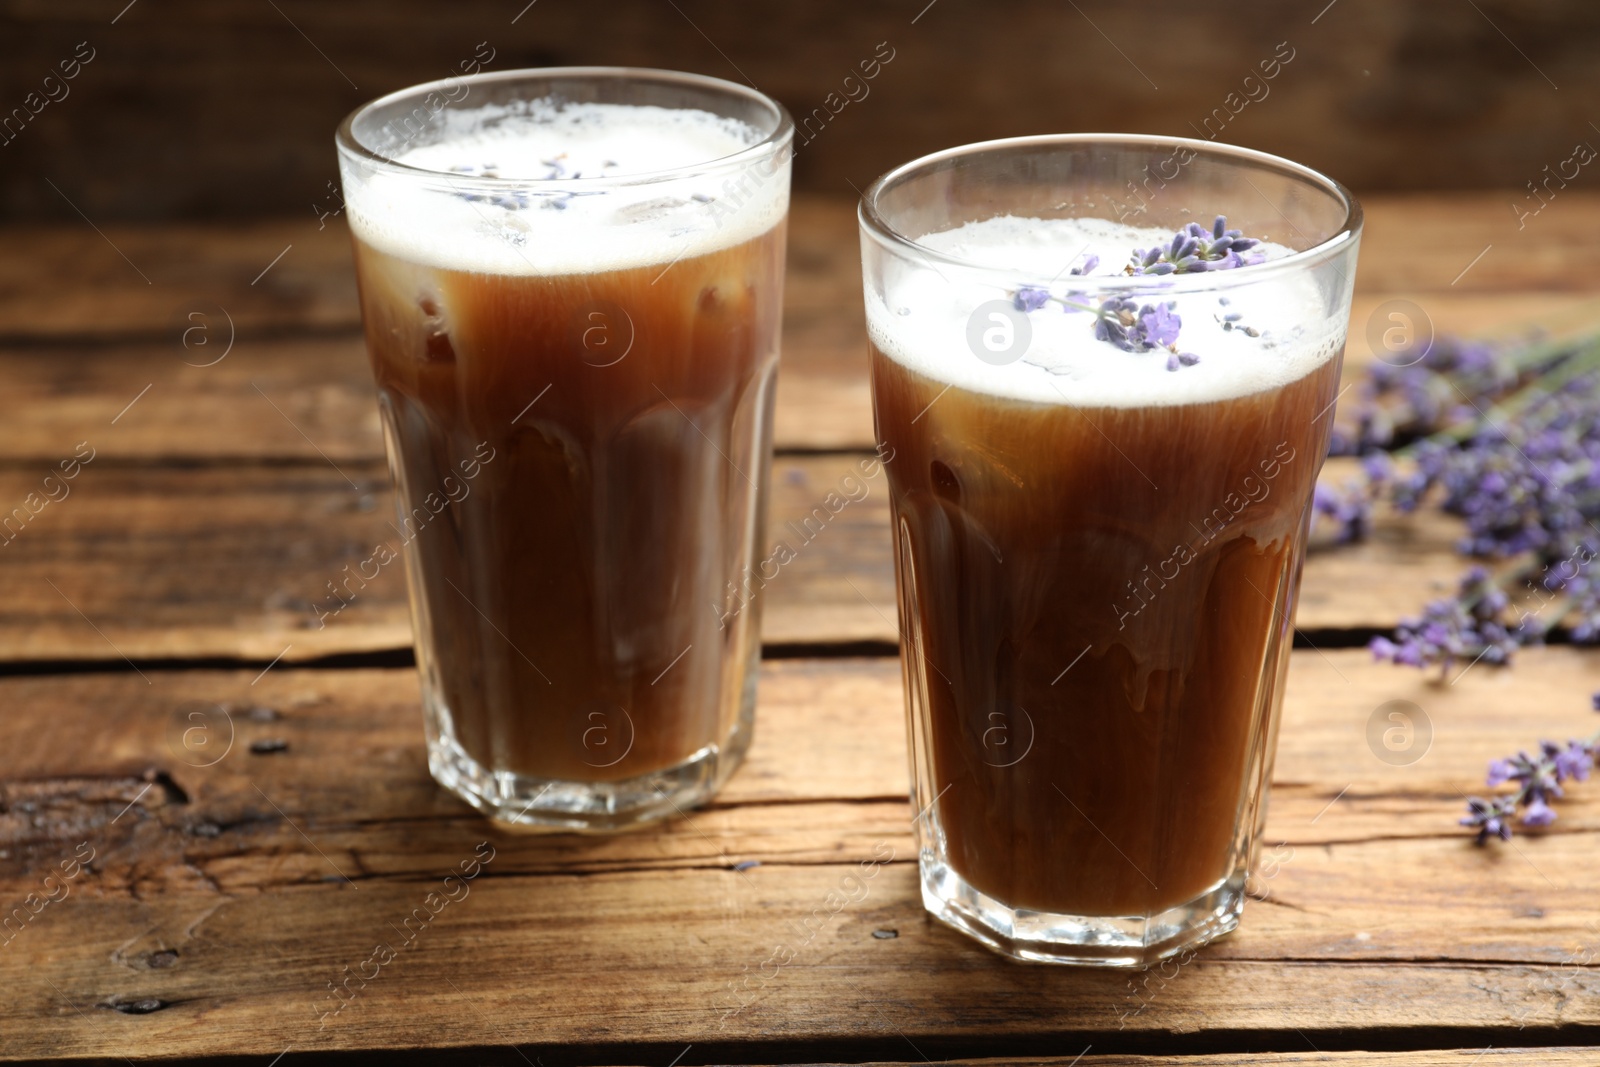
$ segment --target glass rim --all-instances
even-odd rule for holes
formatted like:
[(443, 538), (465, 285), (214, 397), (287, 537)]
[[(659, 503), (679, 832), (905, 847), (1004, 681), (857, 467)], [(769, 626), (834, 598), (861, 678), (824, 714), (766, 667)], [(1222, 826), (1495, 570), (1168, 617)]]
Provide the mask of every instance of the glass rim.
[(857, 212), (860, 229), (886, 248), (905, 251), (927, 262), (1014, 278), (1023, 276), (1020, 270), (934, 250), (897, 230), (880, 211), (879, 200), (888, 189), (940, 162), (1012, 148), (1103, 144), (1116, 147), (1187, 148), (1223, 159), (1261, 164), (1320, 188), (1344, 207), (1345, 217), (1336, 233), (1310, 247), (1266, 262), (1223, 271), (1158, 275), (1073, 275), (1072, 285), (1079, 290), (1190, 292), (1239, 287), (1270, 276), (1314, 267), (1342, 255), (1360, 237), (1365, 219), (1359, 201), (1342, 183), (1311, 168), (1260, 150), (1190, 138), (1139, 134), (1075, 133), (1025, 136), (984, 141), (949, 148), (908, 161), (879, 176), (862, 194)]
[[(795, 128), (790, 115), (781, 103), (752, 87), (710, 76), (655, 68), (616, 66), (562, 66), (525, 68), (450, 77), (408, 86), (364, 103), (347, 114), (337, 127), (335, 141), (341, 155), (351, 156), (373, 169), (418, 180), (443, 180), (451, 184), (462, 183), (484, 188), (525, 189), (533, 185), (544, 191), (596, 191), (670, 181), (717, 171), (737, 169), (783, 150), (792, 142)], [(546, 179), (477, 175), (410, 165), (383, 154), (362, 143), (353, 130), (356, 122), (375, 110), (412, 97), (419, 99), (453, 86), (554, 78), (587, 79), (598, 82), (629, 80), (667, 85), (690, 85), (750, 101), (771, 110), (775, 121), (771, 130), (762, 139), (731, 154), (670, 168), (635, 172), (621, 175)]]

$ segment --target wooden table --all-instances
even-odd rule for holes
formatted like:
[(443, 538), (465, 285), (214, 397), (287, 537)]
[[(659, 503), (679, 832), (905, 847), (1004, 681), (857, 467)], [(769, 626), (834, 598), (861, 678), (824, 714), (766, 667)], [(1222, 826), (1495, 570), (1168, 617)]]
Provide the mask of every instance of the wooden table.
[[(345, 231), (296, 222), (208, 227), (8, 230), (0, 265), (0, 512), (22, 502), (83, 441), (95, 458), (0, 550), (0, 905), (47, 902), (0, 936), (0, 1059), (88, 1063), (233, 1055), (235, 1063), (393, 1062), (407, 1049), (422, 1063), (757, 1063), (1010, 1057), (1083, 1064), (1380, 1062), (1402, 1064), (1600, 1063), (1600, 1024), (1599, 782), (1575, 788), (1551, 831), (1480, 850), (1455, 826), (1464, 793), (1480, 789), (1485, 761), (1538, 739), (1591, 730), (1600, 654), (1559, 647), (1521, 653), (1513, 669), (1475, 668), (1448, 686), (1371, 660), (1361, 645), (1450, 584), (1461, 569), (1450, 521), (1382, 516), (1370, 544), (1315, 554), (1307, 566), (1266, 841), (1274, 861), (1238, 931), (1183, 965), (1139, 973), (1013, 965), (925, 918), (915, 883), (884, 485), (845, 510), (769, 588), (757, 738), (746, 764), (712, 805), (653, 831), (600, 839), (502, 834), (432, 784), (426, 771), (402, 574), (388, 571), (323, 630), (309, 624), (325, 583), (387, 536), (388, 480), (358, 325)], [(1445, 331), (1480, 332), (1536, 318), (1559, 325), (1600, 318), (1600, 199), (1569, 191), (1522, 234), (1500, 195), (1371, 200), (1348, 366), (1370, 360), (1364, 324), (1385, 299), (1411, 298)], [(805, 513), (871, 444), (852, 204), (803, 200), (794, 208), (773, 521)], [(335, 1014), (332, 993), (461, 861), (493, 851), (483, 875)], [(1434, 724), (1431, 750), (1406, 767), (1380, 762), (1364, 740), (1369, 715), (1389, 699), (1414, 700)], [(872, 881), (842, 905), (834, 891), (861, 860), (891, 855)], [(218, 759), (205, 766), (174, 737), (197, 722), (214, 731)]]

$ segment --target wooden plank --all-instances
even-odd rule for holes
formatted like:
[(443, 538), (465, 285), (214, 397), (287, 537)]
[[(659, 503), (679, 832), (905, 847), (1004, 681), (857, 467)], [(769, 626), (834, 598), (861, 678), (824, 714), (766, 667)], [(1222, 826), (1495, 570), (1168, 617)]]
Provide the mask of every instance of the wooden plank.
[[(203, 351), (200, 341), (226, 339), (230, 322), (243, 338), (252, 339), (288, 332), (359, 331), (360, 321), (348, 226), (339, 219), (275, 219), (210, 223), (180, 222), (112, 227), (106, 234), (115, 246), (81, 223), (0, 228), (5, 247), (29, 253), (0, 257), (0, 339), (10, 342), (143, 338), (157, 337), (183, 348), (185, 330), (204, 325), (209, 333), (190, 332), (184, 357), (193, 364), (219, 358), (222, 344)], [(814, 328), (813, 319), (848, 324), (851, 349), (863, 349), (864, 325), (843, 311), (860, 305), (859, 249), (853, 198), (796, 195), (791, 203), (786, 312), (802, 321), (802, 335)], [(118, 248), (134, 262), (151, 267), (142, 276), (117, 255)]]
[[(314, 221), (144, 227), (113, 233), (118, 246), (136, 262), (153, 265), (148, 285), (89, 229), (37, 228), (6, 231), (8, 247), (37, 247), (39, 255), (0, 257), (0, 342), (0, 371), (10, 385), (4, 407), (9, 432), (0, 444), (0, 461), (53, 460), (61, 442), (102, 429), (148, 387), (137, 407), (118, 423), (117, 442), (130, 459), (296, 458), (381, 459), (382, 437), (359, 322), (348, 232), (337, 218), (320, 231)], [(797, 198), (792, 209), (783, 360), (775, 421), (778, 448), (868, 447), (872, 440), (854, 207), (839, 199)]]
[[(183, 857), (229, 887), (317, 881), (332, 875), (328, 858), (352, 875), (415, 877), (480, 819), (430, 784), (423, 758), (415, 676), (411, 670), (299, 671), (277, 667), (252, 684), (258, 672), (147, 671), (148, 686), (128, 673), (6, 679), (0, 685), (11, 705), (35, 710), (0, 721), (8, 762), (2, 837), (13, 852), (0, 880), (31, 877), (52, 862), (61, 837), (104, 830), (108, 820), (137, 800), (121, 827), (124, 861)], [(1326, 859), (1325, 849), (1390, 841), (1414, 841), (1493, 883), (1492, 872), (1584, 845), (1600, 828), (1600, 787), (1575, 786), (1552, 832), (1518, 840), (1521, 851), (1466, 849), (1456, 822), (1465, 793), (1481, 792), (1486, 762), (1548, 737), (1578, 736), (1595, 728), (1587, 694), (1600, 686), (1600, 655), (1564, 649), (1527, 651), (1514, 669), (1476, 668), (1450, 686), (1413, 671), (1374, 663), (1360, 650), (1294, 652), (1266, 839)], [(648, 836), (512, 838), (504, 867), (526, 872), (607, 871), (655, 866), (725, 867), (746, 858), (781, 863), (825, 862), (838, 834), (909, 842), (902, 690), (896, 659), (771, 661), (763, 666), (757, 739), (745, 766), (705, 812)], [(1386, 762), (1367, 743), (1367, 724), (1382, 704), (1410, 700), (1429, 726), (1411, 762)], [(315, 853), (265, 805), (259, 789), (314, 820), (322, 853)], [(220, 744), (203, 752), (168, 735), (198, 709), (218, 707), (199, 722)], [(280, 858), (273, 873), (249, 865), (249, 856), (266, 852)], [(277, 739), (288, 743), (284, 753), (255, 754), (251, 743)], [(42, 822), (18, 815), (22, 802), (51, 811)], [(152, 767), (167, 774), (160, 789), (144, 789)], [(365, 770), (358, 777), (340, 771), (354, 758)], [(206, 823), (220, 830), (213, 838), (194, 830)]]
[[(1600, 28), (1584, 0), (1527, 5), (1491, 0), (1472, 6), (1347, 0), (1324, 16), (1264, 0), (1242, 0), (1231, 8), (1227, 51), (1188, 47), (1218, 30), (1215, 12), (1176, 0), (1159, 0), (1134, 12), (1105, 1), (1083, 5), (1083, 14), (1038, 0), (990, 6), (857, 5), (841, 0), (770, 11), (755, 21), (739, 3), (702, 1), (673, 8), (640, 0), (619, 3), (602, 36), (581, 6), (542, 5), (526, 13), (484, 0), (461, 2), (446, 26), (422, 0), (328, 6), (302, 1), (219, 9), (197, 0), (178, 0), (125, 14), (72, 5), (16, 4), (0, 47), (3, 99), (16, 108), (86, 37), (98, 51), (74, 81), (43, 89), (71, 96), (45, 106), (5, 148), (15, 159), (0, 185), (8, 213), (75, 215), (39, 177), (49, 176), (95, 219), (312, 211), (334, 173), (333, 130), (352, 106), (408, 84), (453, 73), (475, 54), (490, 56), (489, 69), (576, 63), (670, 67), (750, 82), (778, 98), (813, 130), (797, 164), (797, 181), (809, 189), (840, 193), (911, 157), (953, 145), (1003, 136), (1107, 127), (1185, 136), (1214, 134), (1324, 168), (1358, 189), (1498, 186), (1518, 189), (1570, 157), (1574, 143), (1593, 136), (1574, 100), (1593, 99), (1600, 84), (1590, 61)], [(871, 82), (849, 81), (881, 43), (894, 55)], [(1291, 59), (1263, 82), (1260, 64), (1277, 54)], [(176, 45), (193, 51), (189, 64), (162, 63)], [(1119, 102), (1115, 124), (1104, 115), (1108, 94)]]
[[(355, 330), (360, 326), (347, 229), (342, 219), (274, 219), (237, 222), (113, 226), (106, 234), (135, 262), (151, 266), (145, 281), (93, 230), (76, 223), (3, 228), (5, 246), (30, 253), (0, 258), (0, 336), (9, 341), (156, 336), (180, 347), (185, 329), (207, 325), (211, 337), (226, 336), (228, 320), (246, 339), (288, 330)], [(1586, 268), (1600, 227), (1600, 193), (1571, 190), (1549, 211), (1560, 227), (1519, 232), (1506, 206), (1508, 193), (1439, 193), (1364, 197), (1366, 222), (1357, 280), (1358, 292), (1425, 295), (1466, 318), (1469, 329), (1478, 298), (1517, 300), (1522, 293), (1592, 297), (1600, 286)], [(855, 197), (796, 194), (792, 202), (786, 301), (786, 351), (812, 353), (824, 363), (828, 352), (863, 350)], [(199, 351), (199, 332), (190, 334), (190, 362), (205, 363), (221, 350)], [(1522, 314), (1536, 317), (1542, 305), (1535, 303)], [(1465, 270), (1487, 244), (1495, 247)]]
[[(335, 459), (381, 459), (382, 445), (358, 324), (347, 235), (338, 220), (320, 233), (313, 221), (129, 229), (115, 233), (117, 243), (137, 259), (174, 264), (148, 287), (90, 232), (59, 227), (16, 232), (41, 254), (0, 259), (0, 336), (0, 372), (9, 384), (0, 461), (54, 460), (60, 447), (106, 426), (148, 385), (150, 390), (117, 426), (118, 453), (131, 459), (318, 459), (318, 449)], [(1569, 330), (1600, 321), (1600, 295), (1584, 267), (1600, 222), (1600, 198), (1575, 193), (1565, 202), (1574, 226), (1539, 240), (1494, 241), (1496, 197), (1379, 198), (1372, 203), (1352, 322), (1347, 381), (1372, 359), (1368, 327), (1388, 328), (1391, 300), (1404, 299), (1419, 307), (1434, 331), (1472, 336), (1536, 324)], [(798, 197), (794, 203), (775, 441), (780, 449), (866, 448), (873, 442), (853, 203), (843, 198)], [(1488, 242), (1497, 247), (1452, 287), (1439, 263), (1469, 259)], [(256, 285), (250, 283), (279, 251), (293, 247)]]
[[(0, 447), (0, 465), (56, 461), (61, 449), (87, 437), (115, 442), (117, 457), (131, 462), (304, 461), (382, 460), (383, 443), (375, 392), (363, 342), (355, 335), (268, 340), (239, 339), (228, 356), (212, 366), (195, 365), (222, 355), (228, 326), (213, 312), (215, 346), (186, 350), (175, 340), (126, 342), (110, 347), (0, 347), (0, 371), (12, 387), (3, 405), (9, 431)], [(785, 355), (780, 375), (774, 425), (774, 442), (780, 450), (815, 450), (870, 447), (873, 439), (864, 337), (843, 354)]]
[[(0, 699), (31, 714), (0, 719), (0, 748), (10, 753), (0, 827), (0, 900), (19, 900), (83, 843), (94, 850), (93, 868), (0, 950), (2, 1057), (109, 1056), (129, 1047), (169, 1056), (374, 1048), (522, 1048), (527, 1055), (608, 1055), (630, 1062), (664, 1062), (693, 1041), (702, 1056), (757, 1061), (763, 1045), (891, 1058), (913, 1046), (927, 1056), (973, 1055), (1003, 1047), (1195, 1052), (1295, 1046), (1295, 1030), (1318, 1049), (1439, 1041), (1464, 1046), (1593, 1039), (1600, 1027), (1590, 956), (1600, 949), (1600, 909), (1586, 877), (1600, 851), (1600, 789), (1575, 786), (1552, 833), (1519, 835), (1514, 848), (1475, 849), (1451, 820), (1490, 755), (1593, 725), (1586, 694), (1600, 683), (1600, 656), (1556, 648), (1528, 654), (1511, 672), (1476, 670), (1442, 688), (1352, 651), (1293, 655), (1268, 842), (1282, 840), (1238, 931), (1182, 965), (1143, 975), (1011, 965), (924, 918), (914, 876), (905, 783), (897, 672), (891, 660), (792, 661), (764, 666), (760, 718), (749, 762), (713, 806), (654, 832), (599, 839), (499, 833), (427, 783), (410, 672), (352, 671), (182, 672), (4, 679)], [(319, 1030), (330, 981), (342, 981), (483, 840), (495, 850), (487, 872)], [(235, 747), (206, 768), (176, 760), (165, 739), (178, 711), (192, 701), (237, 701)], [(1415, 699), (1434, 721), (1434, 745), (1408, 767), (1378, 760), (1364, 738), (1371, 709), (1392, 698)], [(289, 742), (275, 755), (252, 754), (248, 743), (270, 736)], [(778, 945), (794, 950), (785, 965), (767, 964)]]
[[(360, 891), (327, 889), (218, 898), (175, 893), (76, 899), (38, 927), (35, 944), (0, 961), (10, 991), (0, 1019), (13, 1035), (1, 1056), (21, 1060), (118, 1055), (133, 1048), (175, 1058), (229, 1053), (269, 1060), (290, 1050), (303, 1057), (351, 1050), (519, 1049), (526, 1057), (663, 1064), (690, 1045), (711, 1062), (759, 1062), (766, 1055), (977, 1055), (1002, 1049), (1120, 1048), (1190, 1052), (1269, 1045), (1319, 1048), (1419, 1040), (1483, 1047), (1517, 1040), (1593, 1042), (1600, 1020), (1587, 974), (1550, 992), (1551, 967), (1441, 960), (1428, 963), (1191, 960), (1150, 999), (1126, 975), (1102, 970), (1025, 967), (1003, 960), (923, 917), (910, 864), (879, 866), (864, 898), (829, 914), (856, 865), (758, 870), (748, 886), (736, 873), (693, 871), (543, 878), (483, 877), (408, 941), (401, 925), (476, 847), (468, 834), (450, 865), (415, 883), (368, 883)], [(329, 984), (347, 982), (344, 1010)], [(378, 970), (375, 945), (394, 955)]]
[[(1015, 1059), (991, 1058), (941, 1061), (949, 1067), (1073, 1067), (1157, 1067), (1164, 1064), (1178, 1067), (1239, 1067), (1245, 1063), (1271, 1065), (1330, 1064), (1360, 1064), (1378, 1067), (1465, 1067), (1474, 1063), (1482, 1067), (1537, 1064), (1568, 1065), (1591, 1064), (1600, 1058), (1600, 1046), (1572, 1048), (1446, 1049), (1405, 1052), (1252, 1052), (1247, 1059), (1235, 1054), (1189, 1056), (1089, 1055), (1074, 1058), (1058, 1057)], [(915, 1067), (926, 1060), (875, 1064), (870, 1067)]]
[[(399, 551), (387, 471), (373, 463), (186, 468), (116, 467), (109, 448), (67, 482), (44, 483), (50, 468), (0, 470), (0, 494), (12, 523), (0, 535), (8, 566), (0, 569), (0, 661), (149, 659), (216, 656), (297, 661), (331, 654), (407, 648), (411, 640), (404, 574), (398, 566), (384, 567), (365, 587), (340, 584), (384, 543)], [(895, 631), (886, 494), (883, 476), (862, 478), (864, 456), (782, 457), (775, 470), (770, 533), (797, 552), (764, 589), (767, 641), (776, 643), (893, 640)], [(825, 506), (832, 492), (839, 510)]]
[[(55, 460), (63, 447), (95, 434), (115, 443), (118, 456), (129, 461), (320, 460), (319, 452), (338, 461), (382, 459), (383, 443), (364, 345), (357, 335), (252, 338), (242, 327), (225, 358), (228, 324), (214, 309), (191, 322), (190, 348), (183, 347), (184, 316), (174, 315), (168, 339), (113, 342), (0, 345), (0, 373), (9, 384), (3, 409), (9, 430), (0, 445), (0, 465)], [(779, 450), (869, 449), (874, 443), (864, 335), (860, 318), (857, 267), (851, 264), (845, 287), (790, 274), (783, 360), (775, 415), (775, 444)], [(1391, 313), (1417, 315), (1392, 301), (1407, 300), (1436, 335), (1479, 336), (1505, 334), (1536, 325), (1571, 333), (1600, 323), (1600, 296), (1586, 293), (1515, 292), (1488, 294), (1402, 291), (1362, 293), (1354, 302), (1344, 378), (1348, 385), (1375, 359), (1367, 331), (1372, 323), (1380, 338)]]
[[(117, 466), (115, 437), (97, 435), (89, 447), (104, 446), (72, 482), (51, 482), (61, 500), (47, 503), (46, 466), (0, 469), (0, 515), (12, 516), (0, 546), (8, 565), (0, 569), (0, 662), (224, 657), (295, 662), (331, 654), (407, 648), (411, 635), (403, 572), (389, 566), (352, 596), (343, 585), (337, 601), (330, 589), (385, 544), (398, 551), (387, 472), (371, 462), (280, 466), (159, 467)], [(764, 600), (764, 640), (770, 644), (896, 642), (898, 633), (886, 477), (862, 477), (866, 453), (778, 457), (764, 559), (784, 559), (772, 545), (787, 544), (795, 556), (768, 580), (753, 576), (755, 595)], [(1372, 538), (1362, 545), (1313, 549), (1305, 570), (1297, 622), (1303, 631), (1386, 628), (1451, 587), (1467, 563), (1453, 553), (1459, 524), (1431, 512), (1407, 518), (1380, 507)], [(1354, 471), (1352, 460), (1329, 464), (1335, 485)]]

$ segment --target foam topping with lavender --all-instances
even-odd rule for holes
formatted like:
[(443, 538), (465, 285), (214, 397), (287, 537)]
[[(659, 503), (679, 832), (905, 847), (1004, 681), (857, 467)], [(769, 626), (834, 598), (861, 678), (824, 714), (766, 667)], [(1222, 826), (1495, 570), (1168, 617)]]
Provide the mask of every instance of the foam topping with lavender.
[[(912, 254), (885, 294), (866, 293), (869, 331), (876, 345), (895, 361), (927, 377), (979, 393), (1036, 403), (1123, 407), (1209, 402), (1280, 387), (1312, 372), (1342, 348), (1345, 323), (1326, 314), (1330, 298), (1306, 272), (1266, 272), (1253, 284), (1228, 285), (1225, 291), (1161, 292), (1173, 277), (1230, 270), (1230, 280), (1244, 282), (1252, 266), (1291, 254), (1292, 248), (1230, 229), (1223, 218), (1190, 223), (1176, 233), (1093, 218), (1045, 219), (1001, 216), (920, 237), (917, 244), (974, 266)], [(1026, 316), (1030, 340), (1019, 359), (999, 365), (974, 357), (968, 327), (981, 306), (999, 299)], [(1132, 276), (1150, 280), (1138, 293), (1106, 294), (1085, 286), (1084, 279)], [(1009, 285), (996, 285), (992, 267), (1018, 280)]]
[[(735, 154), (763, 140), (756, 127), (702, 110), (538, 100), (441, 111), (424, 139), (394, 156), (394, 161), (440, 174), (432, 189), (408, 176), (379, 171), (344, 191), (352, 227), (369, 244), (410, 261), (460, 270), (508, 274), (561, 274), (627, 269), (731, 247), (768, 231), (782, 219), (787, 203), (788, 169), (755, 163), (734, 177), (719, 169), (693, 170)], [(639, 183), (590, 188), (565, 184), (568, 179), (624, 178), (686, 169), (692, 173)], [(474, 178), (503, 179), (490, 190)]]

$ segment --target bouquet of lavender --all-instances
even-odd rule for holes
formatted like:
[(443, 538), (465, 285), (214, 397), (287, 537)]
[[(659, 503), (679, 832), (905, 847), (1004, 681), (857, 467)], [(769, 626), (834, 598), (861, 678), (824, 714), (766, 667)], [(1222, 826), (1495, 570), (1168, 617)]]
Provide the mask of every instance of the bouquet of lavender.
[[(1573, 643), (1600, 643), (1600, 583), (1591, 567), (1600, 551), (1600, 336), (1573, 341), (1488, 344), (1440, 339), (1422, 352), (1397, 352), (1368, 371), (1352, 414), (1335, 425), (1332, 453), (1362, 456), (1361, 477), (1341, 487), (1318, 485), (1313, 506), (1319, 521), (1333, 521), (1337, 541), (1358, 541), (1370, 531), (1372, 504), (1384, 498), (1406, 513), (1431, 503), (1466, 521), (1467, 533), (1458, 546), (1462, 553), (1495, 566), (1474, 565), (1463, 577), (1455, 596), (1431, 602), (1388, 637), (1374, 637), (1370, 647), (1380, 661), (1447, 672), (1458, 662), (1504, 664), (1521, 645), (1537, 643), (1562, 624)], [(1488, 785), (1518, 784), (1517, 792), (1489, 799), (1473, 798), (1463, 824), (1478, 829), (1478, 841), (1510, 837), (1514, 817), (1527, 826), (1545, 826), (1556, 817), (1547, 801), (1562, 794), (1562, 782), (1585, 779), (1595, 759), (1599, 734), (1586, 741), (1542, 742), (1538, 755), (1522, 754), (1491, 764)]]

